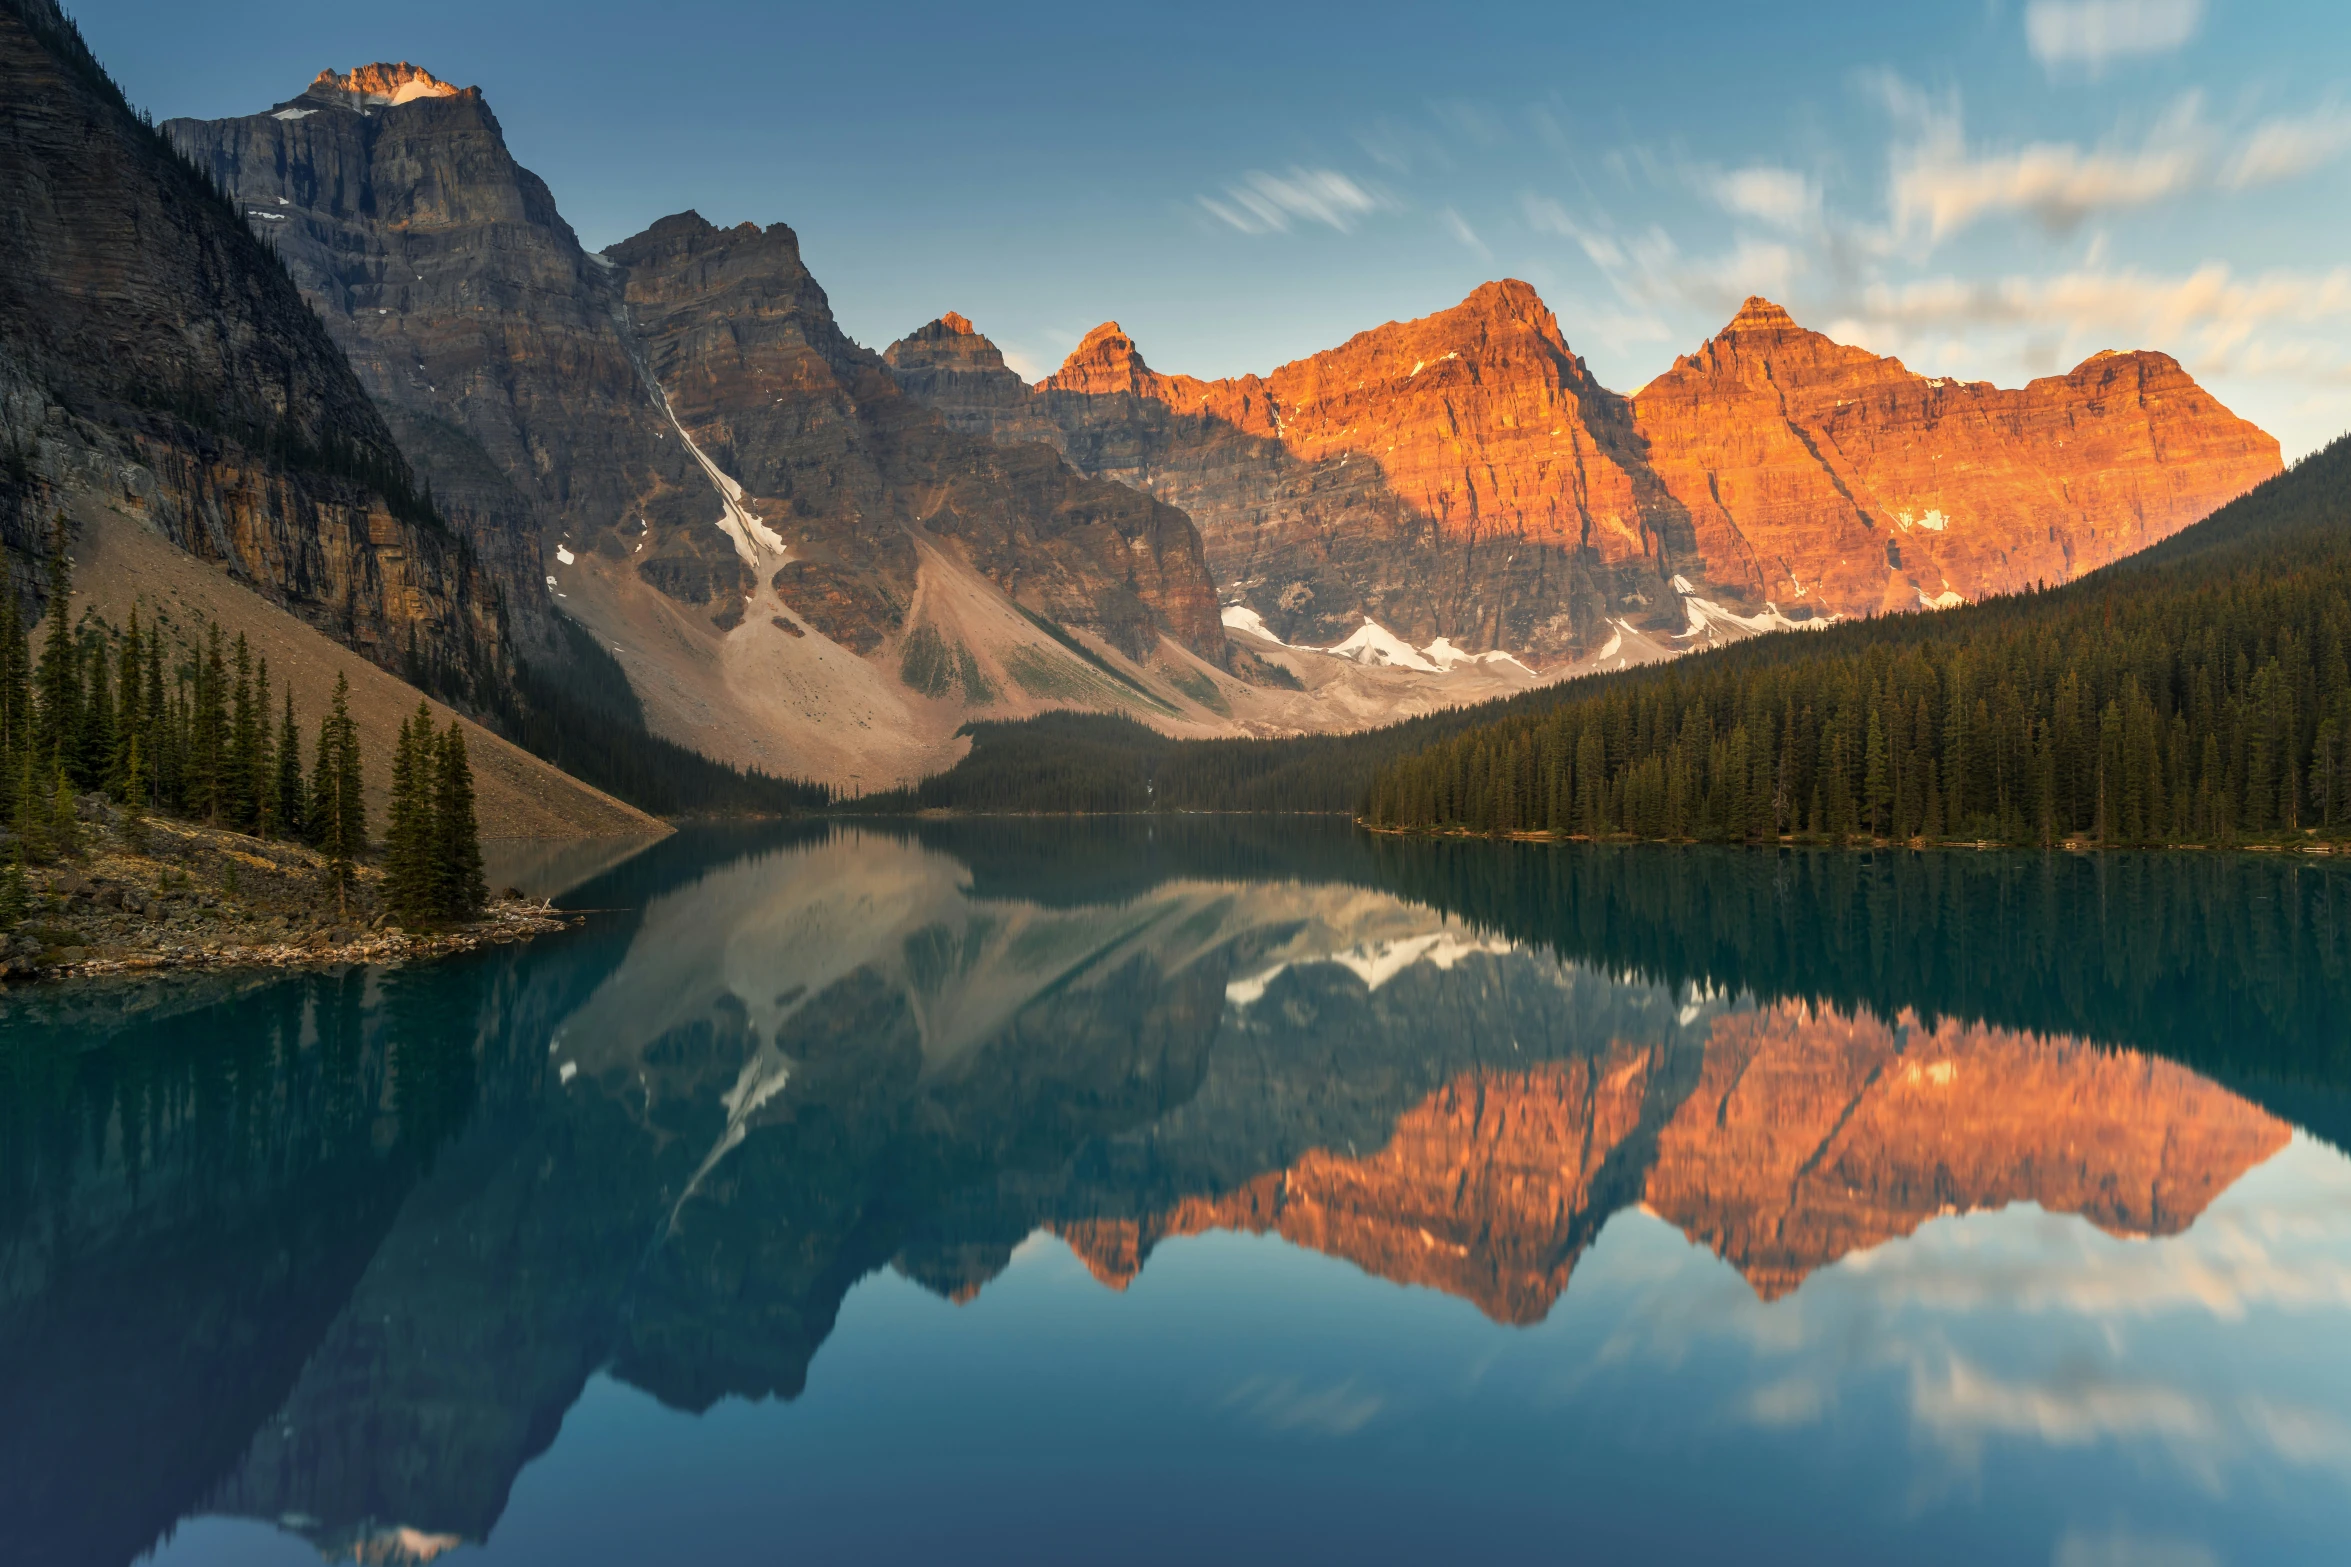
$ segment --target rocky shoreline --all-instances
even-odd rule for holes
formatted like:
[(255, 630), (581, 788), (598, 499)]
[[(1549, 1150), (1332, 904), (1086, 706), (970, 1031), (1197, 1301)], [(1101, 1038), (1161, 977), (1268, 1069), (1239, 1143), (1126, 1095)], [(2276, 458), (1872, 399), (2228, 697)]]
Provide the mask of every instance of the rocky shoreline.
[(0, 985), (190, 969), (269, 968), (406, 963), (530, 939), (570, 926), (577, 918), (507, 889), (476, 922), (439, 929), (403, 930), (380, 907), (381, 872), (363, 865), (339, 897), (323, 857), (306, 847), (173, 820), (130, 821), (104, 796), (89, 795), (77, 807), (82, 844), (52, 865), (24, 867), (25, 914), (0, 939)]

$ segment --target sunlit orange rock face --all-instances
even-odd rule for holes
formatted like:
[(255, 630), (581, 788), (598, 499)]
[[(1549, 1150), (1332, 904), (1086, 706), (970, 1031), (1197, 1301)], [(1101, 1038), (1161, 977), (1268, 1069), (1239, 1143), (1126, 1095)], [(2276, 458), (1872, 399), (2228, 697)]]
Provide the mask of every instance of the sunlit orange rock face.
[(1551, 1063), (1521, 1073), (1469, 1072), (1403, 1115), (1387, 1147), (1350, 1157), (1319, 1149), (1226, 1195), (1188, 1199), (1148, 1219), (1064, 1223), (1058, 1230), (1105, 1284), (1124, 1289), (1158, 1240), (1217, 1229), (1275, 1233), (1386, 1278), (1459, 1294), (1499, 1322), (1539, 1322), (1566, 1288), (1573, 1263), (1615, 1209), (1637, 1201), (1730, 1261), (1767, 1301), (1793, 1291), (1813, 1270), (1914, 1230), (1933, 1217), (2030, 1201), (2121, 1235), (2176, 1235), (2238, 1177), (2285, 1145), (2288, 1125), (2196, 1074), (2154, 1057), (1950, 1022), (1934, 1030), (1814, 1012), (1800, 1004), (1726, 1015), (1715, 1024), (1697, 1086), (1654, 1127), (1643, 1124), (1659, 1050), (1620, 1046), (1603, 1061)]
[(1080, 469), (1146, 489), (1192, 516), (1221, 592), (1253, 608), (1285, 639), (1325, 645), (1370, 615), (1417, 644), (1441, 633), (1466, 648), (1504, 647), (1545, 660), (1585, 653), (1615, 619), (1677, 632), (1687, 620), (1673, 578), (1737, 607), (1851, 615), (1942, 605), (2078, 575), (2173, 533), (2280, 470), (2278, 443), (2224, 408), (2163, 353), (2106, 354), (2016, 391), (1933, 378), (1800, 327), (1778, 306), (1752, 298), (1724, 330), (1630, 399), (1599, 386), (1531, 286), (1503, 280), (1421, 320), (1390, 323), (1265, 375), (1209, 381), (1155, 371), (1116, 322), (1095, 328), (1056, 373), (1029, 389), (966, 319), (936, 322), (893, 346), (886, 357), (904, 386), (964, 430), (1058, 446)]
[(1355, 1158), (1316, 1149), (1287, 1170), (1270, 1173), (1223, 1197), (1186, 1200), (1154, 1220), (1072, 1223), (1060, 1231), (1102, 1281), (1122, 1290), (1139, 1269), (1145, 1252), (1160, 1239), (1218, 1229), (1277, 1233), (1295, 1244), (1340, 1257), (1386, 1279), (1432, 1287), (1469, 1299), (1497, 1321), (1539, 1322), (1566, 1286), (1573, 1261), (1623, 1194), (1594, 1191), (1611, 1155), (1638, 1125), (1653, 1052), (1625, 1047), (1601, 1062), (1550, 1063), (1522, 1073), (1473, 1072), (1458, 1078), (1402, 1117), (1386, 1148)]
[(1462, 646), (1564, 652), (1627, 591), (1649, 604), (1663, 601), (1666, 553), (1687, 527), (1640, 458), (1627, 401), (1601, 387), (1566, 343), (1557, 321), (1528, 284), (1509, 280), (1482, 286), (1459, 305), (1417, 321), (1389, 323), (1266, 375), (1207, 381), (1155, 371), (1115, 321), (1093, 329), (1056, 373), (1028, 390), (985, 342), (932, 324), (888, 351), (902, 384), (960, 426), (1007, 440), (1048, 440), (1084, 470), (1144, 488), (1193, 516), (1221, 591), (1258, 608), (1278, 634), (1299, 642), (1335, 642), (1370, 615), (1418, 643), (1446, 634)]
[(2225, 409), (2164, 353), (2100, 353), (2074, 370), (2015, 390), (1916, 375), (1900, 364), (1801, 328), (1777, 305), (1752, 297), (1724, 330), (1633, 397), (1636, 422), (1655, 470), (1690, 516), (1701, 579), (1744, 598), (1811, 603), (1846, 615), (1915, 608), (1953, 594), (1965, 599), (2066, 580), (2165, 538), (2281, 470), (2278, 442)]
[(1931, 1031), (1784, 1008), (1725, 1018), (1716, 1028), (1700, 1083), (1662, 1133), (1644, 1196), (1650, 1208), (1733, 1262), (1767, 1300), (1788, 1293), (1817, 1267), (1916, 1229), (1939, 1214), (2034, 1202), (2119, 1235), (2179, 1234), (2238, 1176), (2285, 1146), (2289, 1126), (2182, 1066), (2137, 1053), (1947, 1022)]

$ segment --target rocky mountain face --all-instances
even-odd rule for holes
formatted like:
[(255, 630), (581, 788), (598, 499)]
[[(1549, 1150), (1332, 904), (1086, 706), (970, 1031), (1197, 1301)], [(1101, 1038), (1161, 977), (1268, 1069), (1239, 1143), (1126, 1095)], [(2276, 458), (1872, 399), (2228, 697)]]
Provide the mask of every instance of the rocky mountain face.
[[(879, 360), (841, 333), (787, 226), (719, 228), (684, 212), (596, 256), (585, 253), (542, 182), (513, 160), (486, 100), (411, 65), (374, 65), (320, 79), (270, 112), (217, 121), (172, 120), (165, 129), (277, 247), (445, 507), (460, 522), (547, 647), (544, 618), (560, 607), (619, 658), (655, 732), (739, 764), (866, 787), (935, 769), (952, 756), (955, 731), (974, 708), (999, 717), (1071, 702), (1214, 726), (1230, 724), (1219, 688), (1233, 663), (1196, 533), (1180, 512), (1130, 488), (1080, 474), (1048, 449), (1013, 450), (956, 430), (902, 391)], [(1087, 663), (1128, 659), (1114, 676)]]
[(1248, 606), (1280, 640), (1319, 646), (1341, 642), (1369, 616), (1416, 646), (1441, 636), (1466, 649), (1506, 648), (1555, 662), (1621, 601), (1663, 599), (1676, 543), (1688, 535), (1679, 509), (1641, 462), (1626, 401), (1598, 387), (1534, 292), (1521, 282), (1486, 285), (1453, 311), (1360, 334), (1340, 348), (1259, 376), (1209, 382), (1154, 372), (1115, 322), (1094, 329), (1056, 373), (1025, 394), (986, 340), (939, 322), (891, 347), (887, 356), (907, 386), (961, 427), (1058, 445), (1079, 467), (1141, 487), (1185, 509), (1200, 528), (1212, 570), (1227, 600)]
[(493, 580), (420, 498), (396, 439), (334, 342), (272, 257), (214, 190), (130, 110), (51, 0), (0, 2), (0, 218), (8, 260), (0, 274), (0, 530), (19, 562), (39, 560), (56, 516), (130, 515), (391, 669), (414, 657), (460, 667), (505, 656), (506, 612)]
[[(478, 89), (458, 89), (406, 64), (324, 73), (303, 93), (265, 113), (218, 121), (172, 120), (164, 131), (233, 198), (248, 223), (269, 240), (388, 418), (440, 504), (498, 569), (515, 603), (534, 620), (550, 612), (543, 553), (574, 522), (609, 529), (626, 516), (692, 544), (716, 511), (708, 482), (668, 426), (624, 334), (619, 279), (584, 253), (542, 181), (512, 160), (497, 121)], [(687, 567), (678, 580), (709, 598), (708, 571)], [(726, 564), (732, 557), (721, 538), (702, 552)]]
[(1634, 640), (1687, 646), (1833, 616), (1937, 606), (2079, 574), (2168, 535), (2280, 469), (2276, 441), (2230, 414), (2163, 354), (2106, 354), (2019, 391), (1933, 379), (1800, 328), (1777, 306), (1751, 299), (1725, 331), (1630, 399), (1597, 385), (1531, 287), (1512, 281), (1484, 285), (1460, 305), (1418, 321), (1386, 325), (1267, 375), (1209, 382), (1153, 372), (1115, 322), (1094, 329), (1055, 375), (1026, 388), (963, 317), (940, 318), (888, 350), (899, 381), (961, 428), (1058, 446), (1080, 467), (1149, 489), (1193, 516), (1235, 625), (1258, 623), (1282, 641), (1327, 647), (1372, 619), (1410, 645), (1510, 651), (1549, 667)]
[(2125, 1236), (2176, 1235), (2240, 1175), (2285, 1146), (2287, 1125), (2175, 1064), (2076, 1042), (1948, 1023), (1933, 1031), (1820, 1012), (1799, 1004), (1715, 1017), (1694, 1085), (1683, 1081), (1660, 1107), (1656, 1081), (1675, 1062), (1676, 1046), (1620, 1044), (1593, 1060), (1462, 1074), (1398, 1117), (1386, 1147), (1359, 1155), (1321, 1147), (1224, 1193), (1186, 1197), (1150, 1215), (1064, 1224), (1060, 1231), (1104, 1283), (1123, 1290), (1161, 1239), (1219, 1229), (1276, 1234), (1389, 1279), (1462, 1295), (1498, 1322), (1540, 1322), (1567, 1288), (1572, 1267), (1612, 1213), (1638, 1202), (1731, 1262), (1765, 1301), (1791, 1294), (1811, 1273), (1943, 1216), (2030, 1201)]
[(1219, 664), (1224, 640), (1197, 535), (1180, 512), (1126, 487), (1081, 477), (1048, 449), (1001, 448), (957, 431), (902, 392), (881, 360), (841, 334), (788, 226), (717, 228), (688, 212), (666, 219), (605, 253), (624, 277), (630, 324), (680, 426), (715, 466), (740, 484), (752, 526), (779, 540), (772, 586), (794, 614), (825, 636), (864, 654), (897, 631), (913, 595), (918, 533), (945, 543), (1019, 601), (1066, 625), (1086, 626), (1140, 660), (1163, 634)]
[(2228, 411), (2161, 352), (2099, 353), (2070, 372), (2014, 390), (1915, 375), (1900, 364), (1801, 328), (1777, 305), (1751, 298), (1723, 331), (1636, 394), (1631, 403), (1654, 468), (1690, 514), (1701, 579), (1740, 599), (1812, 603), (1844, 615), (1935, 606), (2072, 578), (2175, 533), (2281, 469), (2278, 442)]

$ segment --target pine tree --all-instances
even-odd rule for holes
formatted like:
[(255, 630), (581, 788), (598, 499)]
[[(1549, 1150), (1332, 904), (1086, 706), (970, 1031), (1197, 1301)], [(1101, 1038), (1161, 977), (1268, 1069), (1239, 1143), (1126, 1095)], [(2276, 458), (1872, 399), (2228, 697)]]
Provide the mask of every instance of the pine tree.
[(133, 731), (127, 746), (122, 774), (120, 836), (125, 845), (135, 853), (145, 853), (148, 841), (145, 818), (147, 783), (139, 736)]
[(32, 710), (24, 627), (12, 579), (0, 595), (0, 753), (10, 758), (30, 741)]
[(46, 860), (50, 853), (49, 801), (41, 787), (32, 752), (28, 747), (19, 752), (11, 825), (21, 856), (36, 863)]
[(217, 623), (208, 623), (205, 650), (193, 662), (188, 769), (189, 811), (211, 824), (218, 825), (229, 803), (227, 679), (221, 629)]
[(327, 861), (338, 893), (338, 909), (347, 909), (347, 891), (355, 863), (366, 851), (362, 766), (357, 731), (348, 711), (349, 679), (339, 674), (329, 713), (321, 721), (313, 783), (312, 813), (314, 840)]
[(70, 632), (71, 567), (66, 548), (66, 522), (59, 513), (48, 563), (49, 598), (43, 648), (34, 678), (40, 701), (34, 747), (45, 774), (50, 764), (70, 755), (79, 733), (79, 668)]
[(167, 704), (163, 675), (161, 635), (152, 630), (147, 637), (145, 686), (141, 705), (149, 746), (152, 798), (159, 802), (178, 802), (181, 776), (177, 730)]
[(277, 835), (277, 819), (270, 719), (270, 679), (267, 661), (264, 656), (257, 661), (248, 734), (243, 742), (245, 775), (249, 778), (253, 804), (253, 830), (265, 838)]
[(229, 826), (241, 831), (251, 831), (258, 825), (260, 781), (253, 768), (259, 724), (255, 706), (252, 654), (245, 633), (238, 632), (231, 661), (234, 677), (230, 690), (222, 749), (221, 814)]
[(276, 749), (275, 807), (280, 833), (288, 839), (305, 840), (308, 817), (307, 804), (301, 765), (301, 748), (290, 683), (285, 691), (283, 720)]
[(80, 729), (74, 765), (69, 769), (77, 785), (85, 790), (104, 787), (116, 742), (116, 717), (112, 695), (108, 652), (102, 637), (93, 637), (88, 648), (88, 679), (80, 716)]
[(421, 700), (417, 712), (402, 722), (395, 749), (384, 848), (385, 900), (399, 923), (414, 928), (438, 922), (442, 914), (437, 857), (441, 847), (434, 815), (437, 796), (432, 723), (428, 707)]
[(53, 768), (53, 783), (50, 800), (50, 828), (51, 848), (60, 858), (79, 855), (83, 847), (76, 799), (71, 781), (61, 763)]
[[(478, 919), (488, 902), (469, 761), (460, 724), (453, 718), (435, 749), (435, 806), (433, 814), (437, 842), (433, 865), (439, 876), (439, 906), (444, 917), (459, 922)], [(419, 711), (423, 737), (429, 746), (432, 739), (429, 721)]]
[(143, 635), (135, 603), (129, 614), (118, 652), (117, 697), (113, 741), (107, 758), (103, 786), (116, 800), (128, 802), (131, 798), (126, 777), (130, 752), (141, 740), (144, 728), (143, 703)]

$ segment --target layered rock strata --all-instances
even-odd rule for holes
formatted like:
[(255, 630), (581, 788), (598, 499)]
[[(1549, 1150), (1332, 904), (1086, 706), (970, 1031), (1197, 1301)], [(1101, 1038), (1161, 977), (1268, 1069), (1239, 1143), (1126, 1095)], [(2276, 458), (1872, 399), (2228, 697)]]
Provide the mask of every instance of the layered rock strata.
[(2070, 372), (2014, 389), (1915, 375), (1901, 364), (1799, 327), (1781, 307), (1752, 297), (1723, 331), (1633, 396), (1636, 423), (1657, 472), (1690, 513), (1700, 577), (1738, 597), (1819, 604), (1843, 615), (1928, 607), (2067, 580), (2170, 536), (2281, 469), (2279, 443), (2225, 408), (2164, 353), (2098, 353)]
[(344, 75), (324, 71), (305, 92), (265, 113), (217, 121), (171, 120), (164, 130), (227, 192), (250, 226), (268, 239), (389, 419), (440, 503), (499, 571), (518, 610), (535, 620), (551, 611), (544, 559), (571, 526), (609, 528), (636, 518), (685, 555), (674, 582), (707, 597), (713, 561), (727, 586), (739, 590), (743, 575), (723, 538), (702, 539), (716, 510), (708, 482), (672, 431), (640, 369), (623, 326), (620, 280), (584, 252), (544, 183), (510, 156), (498, 121), (478, 89), (457, 89), (412, 66), (370, 65)]
[(1372, 619), (1416, 646), (1441, 636), (1462, 650), (1506, 648), (1547, 664), (1584, 657), (1624, 631), (1710, 640), (1815, 618), (1944, 605), (2076, 575), (2175, 532), (2280, 469), (2276, 441), (2231, 414), (2161, 353), (2105, 354), (2016, 392), (1932, 378), (1798, 327), (1778, 306), (1751, 299), (1722, 333), (1629, 399), (1597, 385), (1531, 287), (1505, 280), (1423, 320), (1389, 324), (1263, 376), (1207, 381), (1153, 372), (1115, 322), (1094, 329), (1055, 375), (1027, 388), (963, 317), (941, 318), (892, 346), (887, 356), (901, 383), (961, 428), (1057, 446), (1082, 468), (1146, 488), (1191, 514), (1226, 598), (1283, 640), (1326, 647)]
[(900, 390), (880, 358), (841, 334), (788, 226), (717, 228), (691, 212), (666, 219), (605, 253), (623, 275), (629, 319), (672, 414), (709, 460), (743, 487), (742, 503), (775, 541), (774, 587), (790, 608), (819, 632), (863, 654), (897, 631), (913, 594), (918, 536), (943, 542), (1019, 603), (1065, 625), (1085, 626), (1140, 660), (1164, 633), (1215, 664), (1226, 658), (1216, 602), (1195, 531), (1179, 511), (1127, 487), (1081, 476), (1046, 447), (999, 446), (957, 431)]
[(1188, 1197), (1143, 1218), (1066, 1221), (1056, 1227), (1104, 1283), (1123, 1289), (1160, 1239), (1218, 1229), (1276, 1233), (1390, 1279), (1461, 1294), (1498, 1322), (1539, 1322), (1565, 1289), (1574, 1263), (1614, 1210), (1638, 1202), (1731, 1262), (1765, 1301), (1789, 1294), (1815, 1271), (1947, 1215), (2031, 1202), (2125, 1236), (2177, 1235), (2239, 1176), (2285, 1146), (2288, 1126), (2187, 1069), (2137, 1053), (1947, 1022), (1934, 1029), (1816, 1011), (1801, 1003), (1716, 1017), (1697, 1082), (1658, 1121), (1652, 1082), (1673, 1047), (1619, 1045), (1606, 1058), (1460, 1076), (1399, 1117), (1384, 1149), (1343, 1155), (1324, 1147), (1221, 1194)]
[(273, 259), (225, 202), (128, 108), (51, 0), (0, 3), (0, 211), (7, 235), (0, 287), (0, 530), (20, 563), (39, 559), (59, 513), (115, 512), (134, 517), (198, 557), (216, 563), (388, 669), (419, 659), (461, 667), (504, 658), (507, 620), (495, 583), (410, 490), (411, 472), (390, 430), (337, 347)]
[(514, 161), (479, 89), (453, 87), (408, 64), (321, 74), (308, 91), (266, 113), (219, 121), (171, 121), (166, 129), (277, 246), (449, 507), (463, 517), (525, 601), (546, 602), (540, 555), (595, 555), (730, 632), (745, 621), (746, 602), (768, 586), (792, 614), (779, 635), (811, 629), (862, 656), (900, 635), (915, 594), (920, 537), (942, 543), (1027, 609), (1145, 655), (1163, 634), (1220, 666), (1225, 642), (1195, 533), (1180, 513), (1126, 489), (1078, 475), (1050, 451), (1010, 452), (954, 431), (900, 391), (878, 359), (842, 335), (787, 226), (719, 228), (684, 212), (598, 256), (585, 253), (541, 180)]

